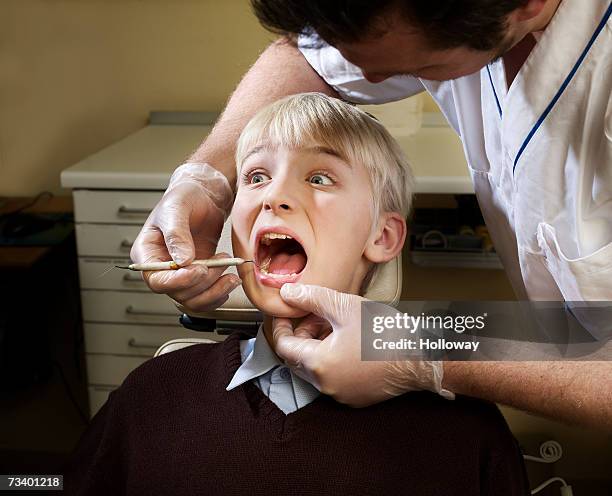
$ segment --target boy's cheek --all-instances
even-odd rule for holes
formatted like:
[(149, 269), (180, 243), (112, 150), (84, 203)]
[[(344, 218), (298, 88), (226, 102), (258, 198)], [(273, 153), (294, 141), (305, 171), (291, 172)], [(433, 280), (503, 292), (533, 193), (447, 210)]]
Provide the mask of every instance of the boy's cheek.
[[(249, 264), (244, 264), (236, 267), (237, 272), (241, 280), (244, 281), (246, 276), (249, 274), (244, 266)], [(240, 254), (235, 251), (234, 254), (235, 256), (239, 256)]]
[(249, 253), (249, 233), (244, 222), (240, 221), (234, 222), (233, 219), (240, 219), (239, 213), (232, 213), (232, 230), (231, 235), (233, 254), (236, 257), (240, 257), (249, 259), (252, 257)]

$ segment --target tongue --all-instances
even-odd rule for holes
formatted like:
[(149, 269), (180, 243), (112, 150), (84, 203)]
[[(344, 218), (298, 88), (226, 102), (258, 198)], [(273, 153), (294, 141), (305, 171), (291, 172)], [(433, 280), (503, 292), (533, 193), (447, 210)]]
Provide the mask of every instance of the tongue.
[(281, 274), (299, 273), (304, 267), (306, 263), (306, 256), (302, 253), (292, 254), (284, 253), (280, 253), (272, 257), (268, 270), (270, 273)]

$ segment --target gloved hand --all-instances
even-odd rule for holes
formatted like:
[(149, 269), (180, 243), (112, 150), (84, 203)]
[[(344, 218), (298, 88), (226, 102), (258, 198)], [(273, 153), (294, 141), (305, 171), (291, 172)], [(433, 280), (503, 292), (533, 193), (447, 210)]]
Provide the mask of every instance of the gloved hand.
[[(223, 174), (207, 164), (186, 163), (177, 168), (171, 177), (169, 185), (162, 198), (149, 216), (132, 247), (130, 257), (134, 263), (144, 263), (173, 260), (180, 265), (187, 265), (195, 259), (211, 258), (214, 254), (224, 222), (231, 208), (233, 200), (233, 192), (227, 180)], [(143, 278), (153, 292), (166, 294), (182, 305), (185, 312), (201, 312), (216, 308), (228, 300), (228, 293), (240, 284), (240, 279), (234, 274), (221, 275), (226, 268), (207, 268), (196, 264), (175, 270), (143, 272)], [(216, 256), (230, 256), (224, 253)]]
[[(338, 401), (354, 407), (364, 407), (410, 391), (421, 390), (434, 391), (449, 399), (454, 398), (454, 394), (442, 388), (443, 362), (418, 360), (379, 361), (361, 361), (361, 302), (365, 300), (360, 296), (342, 293), (318, 286), (297, 284), (284, 284), (279, 293), (287, 304), (312, 313), (294, 327), (290, 319), (274, 318), (273, 337), (276, 352), (297, 374), (317, 387), (322, 393), (332, 396)], [(396, 309), (390, 308), (390, 313), (395, 313)]]

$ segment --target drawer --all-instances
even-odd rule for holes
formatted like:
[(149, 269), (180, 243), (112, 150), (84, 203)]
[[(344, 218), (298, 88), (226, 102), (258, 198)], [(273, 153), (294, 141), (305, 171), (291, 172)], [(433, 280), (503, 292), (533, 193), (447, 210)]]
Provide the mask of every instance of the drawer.
[(137, 272), (114, 268), (115, 265), (123, 265), (131, 263), (129, 258), (119, 259), (114, 259), (84, 258), (80, 257), (78, 260), (79, 269), (80, 287), (83, 289), (99, 289), (129, 291), (138, 291), (150, 293), (150, 290), (142, 278), (141, 273)]
[(112, 291), (82, 290), (81, 295), (83, 318), (85, 322), (143, 323), (156, 324), (167, 324), (182, 328), (178, 320), (180, 313), (171, 299), (167, 296), (162, 294)]
[(141, 229), (141, 225), (116, 225), (94, 224), (76, 224), (77, 252), (79, 256), (91, 256), (106, 257), (129, 258), (131, 247), (134, 241)]
[(86, 323), (84, 327), (85, 349), (87, 353), (100, 353), (104, 354), (152, 356), (161, 345), (173, 339), (182, 338), (205, 338), (221, 342), (225, 337), (215, 333), (191, 331), (182, 327), (151, 325), (127, 325)]
[(74, 204), (75, 222), (82, 223), (143, 224), (152, 210), (162, 197), (163, 191), (106, 191), (84, 190), (75, 190), (73, 194)]
[(88, 388), (89, 406), (90, 418), (94, 416), (107, 400), (110, 393), (116, 387), (104, 386), (89, 386)]
[(86, 354), (86, 362), (89, 386), (120, 386), (130, 372), (148, 360), (148, 357), (134, 357), (100, 354)]

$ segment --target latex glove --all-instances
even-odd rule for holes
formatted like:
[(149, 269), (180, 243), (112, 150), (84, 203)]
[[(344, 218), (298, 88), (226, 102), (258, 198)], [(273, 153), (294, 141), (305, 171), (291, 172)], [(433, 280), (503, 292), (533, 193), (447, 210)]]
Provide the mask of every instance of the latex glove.
[[(177, 168), (171, 177), (169, 185), (162, 198), (149, 216), (132, 247), (130, 257), (134, 263), (143, 263), (172, 260), (187, 267), (174, 270), (143, 272), (143, 277), (152, 291), (168, 295), (183, 306), (182, 311), (196, 313), (217, 308), (228, 299), (228, 293), (240, 284), (239, 276), (231, 274), (221, 275), (226, 268), (208, 268), (197, 265), (188, 266), (195, 259), (213, 258), (223, 226), (233, 202), (233, 192), (225, 176), (208, 164), (186, 163)], [(216, 256), (230, 256), (224, 253)]]
[[(367, 406), (410, 391), (421, 390), (434, 391), (449, 399), (454, 398), (454, 394), (442, 388), (443, 368), (442, 362), (417, 360), (377, 361), (361, 361), (361, 302), (365, 300), (360, 296), (342, 293), (318, 286), (297, 284), (284, 284), (279, 292), (285, 303), (312, 313), (294, 326), (290, 319), (276, 318), (273, 323), (273, 337), (276, 353), (300, 376), (311, 383), (323, 393), (334, 397), (337, 401), (356, 407)], [(389, 307), (390, 314), (395, 314), (396, 310)]]

